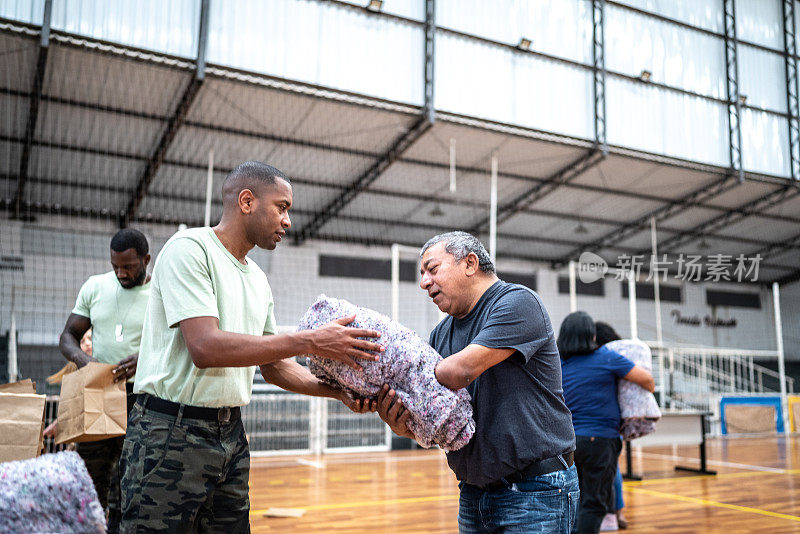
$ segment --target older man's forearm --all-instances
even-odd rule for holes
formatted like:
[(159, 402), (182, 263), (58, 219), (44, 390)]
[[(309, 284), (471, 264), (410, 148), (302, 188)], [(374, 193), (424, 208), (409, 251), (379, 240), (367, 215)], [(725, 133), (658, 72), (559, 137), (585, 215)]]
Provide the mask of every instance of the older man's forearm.
[(475, 371), (468, 366), (463, 360), (457, 356), (451, 356), (438, 363), (435, 369), (435, 375), (439, 383), (448, 388), (455, 391), (466, 387), (477, 378)]

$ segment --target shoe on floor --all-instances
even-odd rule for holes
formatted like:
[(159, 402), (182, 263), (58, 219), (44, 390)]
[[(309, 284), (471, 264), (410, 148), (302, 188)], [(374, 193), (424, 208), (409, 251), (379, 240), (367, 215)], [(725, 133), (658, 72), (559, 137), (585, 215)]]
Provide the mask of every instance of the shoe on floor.
[(601, 524), (600, 532), (618, 531), (618, 523), (616, 514), (606, 514)]
[(624, 516), (621, 510), (618, 510), (616, 514), (617, 519), (618, 527), (620, 530), (627, 529), (628, 527), (628, 522)]

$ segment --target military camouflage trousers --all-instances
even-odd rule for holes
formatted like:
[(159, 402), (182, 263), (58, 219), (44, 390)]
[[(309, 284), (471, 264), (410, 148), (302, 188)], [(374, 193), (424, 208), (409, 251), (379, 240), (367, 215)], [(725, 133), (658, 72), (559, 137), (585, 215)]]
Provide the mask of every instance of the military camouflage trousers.
[(131, 411), (120, 462), (122, 503), (121, 533), (156, 532), (224, 532), (228, 534), (249, 532), (249, 480), (250, 454), (241, 418), (224, 422), (183, 418), (183, 407), (176, 417), (144, 408), (138, 401)]

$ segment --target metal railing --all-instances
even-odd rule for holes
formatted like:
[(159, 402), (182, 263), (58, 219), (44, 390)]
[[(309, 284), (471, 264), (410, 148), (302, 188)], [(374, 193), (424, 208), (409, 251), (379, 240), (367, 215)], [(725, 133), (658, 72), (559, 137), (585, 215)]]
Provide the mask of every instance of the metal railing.
[[(778, 351), (768, 351), (682, 346), (661, 346), (651, 342), (653, 358), (653, 372), (656, 383), (656, 394), (662, 409), (686, 409), (707, 411), (713, 414), (711, 418), (711, 434), (719, 433), (719, 398), (723, 395), (748, 396), (781, 395), (780, 373), (755, 362), (759, 360), (778, 358)], [(786, 391), (792, 395), (795, 390), (795, 379), (785, 376)]]
[(312, 454), (342, 452), (389, 450), (392, 437), (387, 427), (376, 414), (355, 414), (340, 402), (330, 399), (305, 396), (285, 391), (275, 386), (265, 383), (257, 376), (251, 401), (241, 412), (253, 456), (260, 456), (284, 454)]

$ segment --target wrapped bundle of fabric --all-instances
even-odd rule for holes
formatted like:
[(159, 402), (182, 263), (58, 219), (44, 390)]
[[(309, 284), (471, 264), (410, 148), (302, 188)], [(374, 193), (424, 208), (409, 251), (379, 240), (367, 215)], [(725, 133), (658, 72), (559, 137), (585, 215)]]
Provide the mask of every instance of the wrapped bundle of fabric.
[(8, 533), (23, 532), (97, 533), (105, 532), (106, 527), (104, 511), (98, 500), (94, 486), (82, 459), (76, 452), (67, 451), (55, 454), (48, 454), (29, 460), (0, 463), (0, 532)]
[[(661, 413), (654, 395), (640, 386), (624, 379), (619, 381), (618, 388), (618, 400), (622, 419), (620, 433), (625, 440), (632, 440), (652, 433), (655, 429), (656, 422), (660, 419)], [(607, 343), (606, 347), (618, 353), (651, 372), (652, 372), (652, 357), (650, 349), (646, 344), (639, 340), (618, 340)]]
[(463, 389), (454, 392), (443, 386), (435, 379), (434, 369), (442, 357), (413, 331), (372, 310), (356, 306), (350, 302), (321, 295), (300, 320), (299, 330), (315, 329), (333, 320), (356, 314), (352, 327), (376, 330), (382, 334), (378, 342), (386, 348), (378, 361), (359, 360), (364, 370), (357, 371), (340, 362), (309, 355), (309, 369), (315, 376), (332, 385), (349, 390), (359, 396), (375, 399), (384, 383), (394, 389), (410, 414), (408, 425), (422, 447), (429, 447), (435, 444), (448, 451), (458, 450), (468, 443), (474, 433), (475, 428), (469, 394)]

